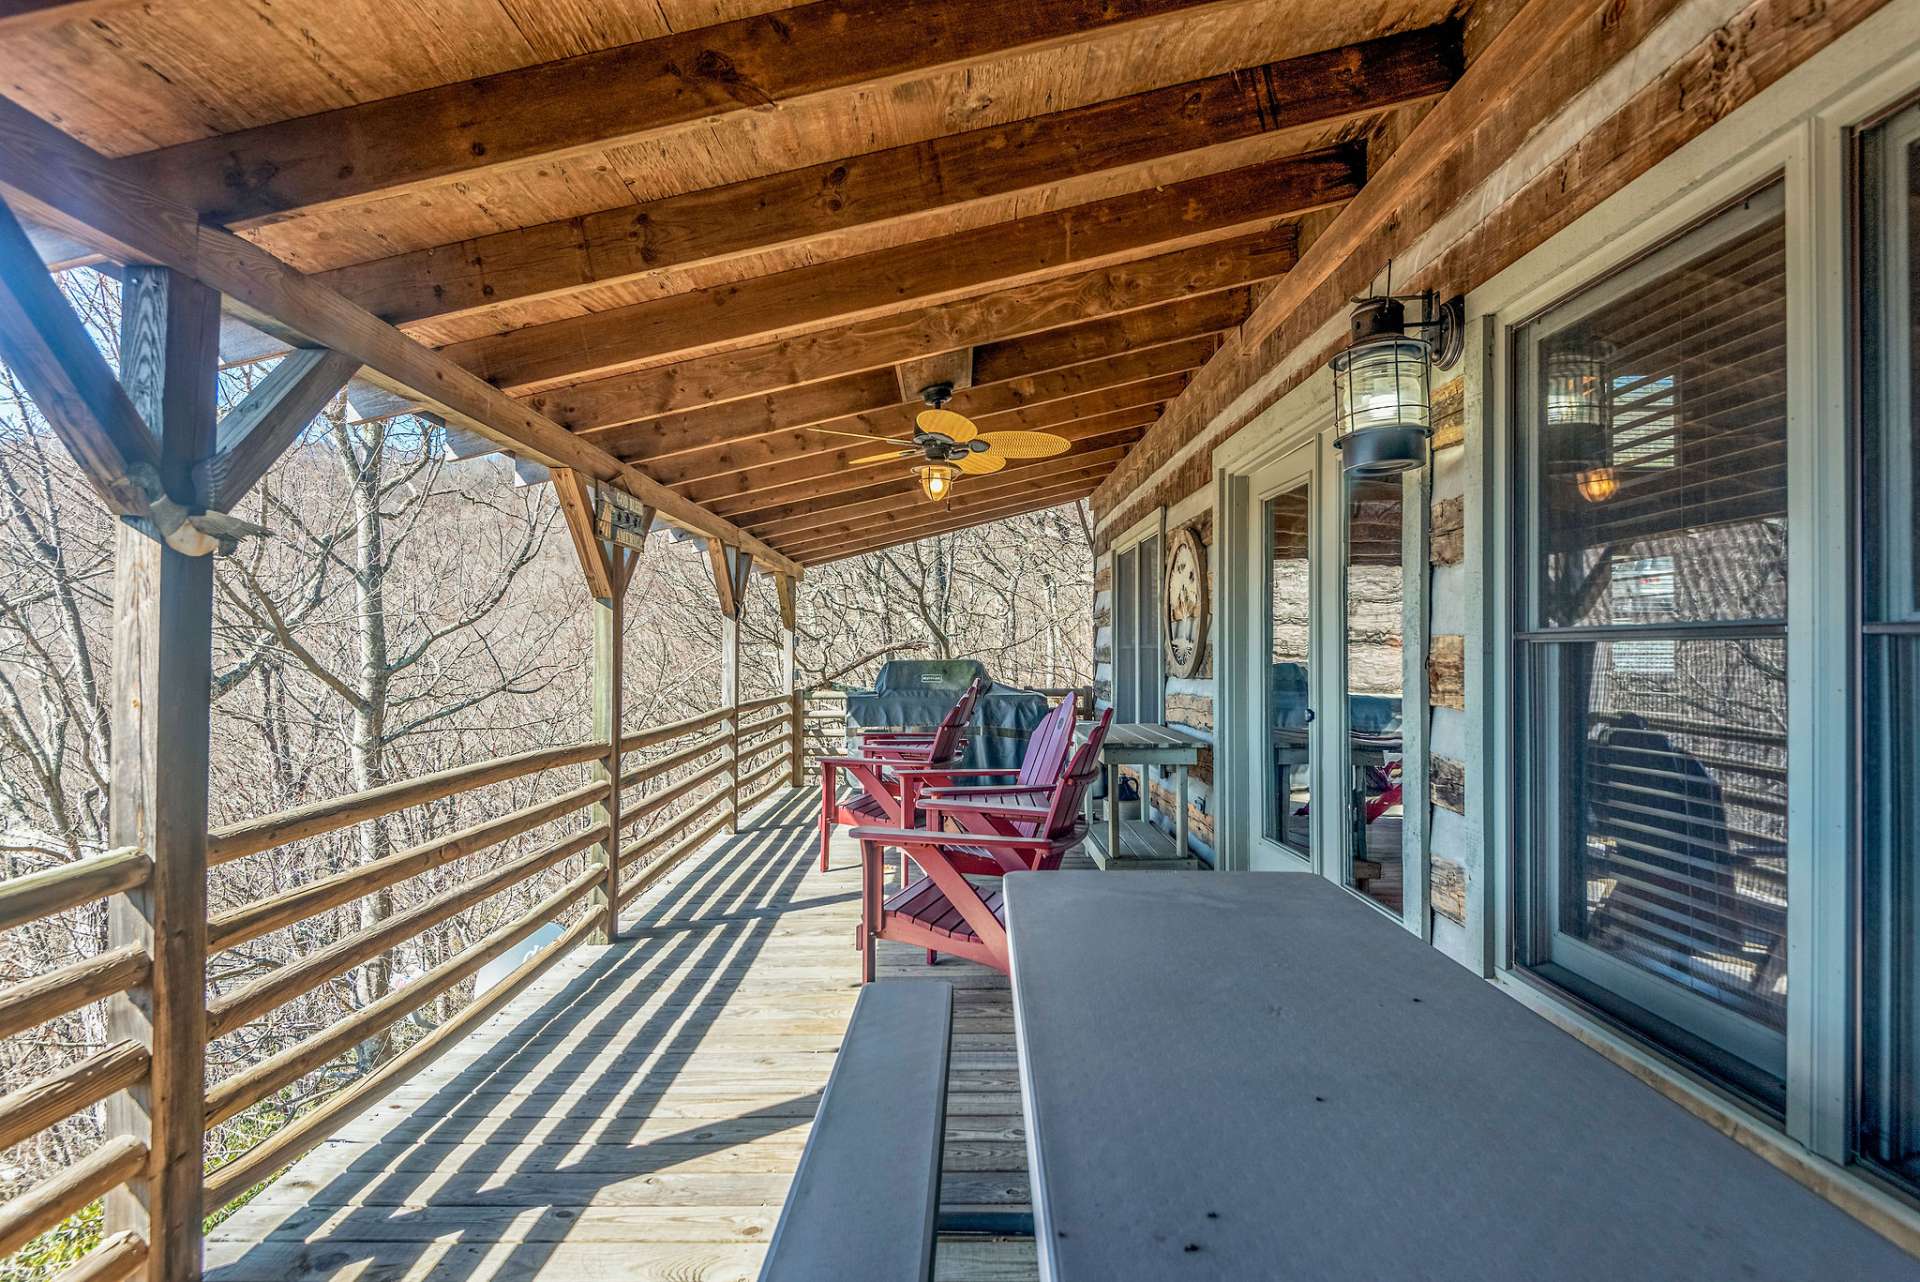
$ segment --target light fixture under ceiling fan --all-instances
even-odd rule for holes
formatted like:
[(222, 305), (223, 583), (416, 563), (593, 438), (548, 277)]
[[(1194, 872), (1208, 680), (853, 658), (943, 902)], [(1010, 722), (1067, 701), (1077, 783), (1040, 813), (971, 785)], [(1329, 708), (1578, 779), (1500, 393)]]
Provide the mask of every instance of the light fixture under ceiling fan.
[(1014, 430), (982, 432), (963, 414), (944, 408), (953, 393), (952, 384), (942, 382), (923, 388), (920, 394), (927, 407), (916, 416), (916, 430), (911, 438), (886, 438), (822, 428), (807, 429), (822, 433), (893, 445), (893, 450), (848, 460), (849, 467), (921, 457), (924, 461), (911, 469), (927, 497), (937, 502), (947, 498), (960, 475), (989, 475), (1002, 469), (1010, 459), (1039, 459), (1067, 452), (1070, 442), (1052, 433)]

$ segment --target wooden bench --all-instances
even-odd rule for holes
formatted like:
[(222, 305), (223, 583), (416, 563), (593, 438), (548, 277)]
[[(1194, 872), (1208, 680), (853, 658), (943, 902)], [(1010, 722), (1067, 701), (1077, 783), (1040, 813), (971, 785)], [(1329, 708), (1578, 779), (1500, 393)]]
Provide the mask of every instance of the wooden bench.
[(941, 1174), (952, 1002), (950, 983), (901, 980), (867, 984), (860, 993), (765, 1259), (760, 1282), (845, 1282), (849, 1279), (904, 1282), (931, 1278)]

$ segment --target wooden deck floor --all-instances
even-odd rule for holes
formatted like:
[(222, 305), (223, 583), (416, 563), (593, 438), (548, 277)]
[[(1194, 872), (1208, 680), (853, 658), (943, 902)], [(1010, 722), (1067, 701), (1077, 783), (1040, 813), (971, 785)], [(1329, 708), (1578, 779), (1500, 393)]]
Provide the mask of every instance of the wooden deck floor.
[[(637, 906), (630, 936), (614, 947), (577, 949), (458, 1048), (301, 1162), (208, 1238), (209, 1276), (219, 1282), (295, 1279), (551, 1279), (555, 1282), (733, 1282), (755, 1278), (857, 991), (858, 854), (845, 843), (824, 875), (816, 866), (816, 794), (781, 794), (741, 833), (688, 860)], [(883, 944), (883, 976), (940, 977), (957, 986), (943, 1201), (950, 1208), (1024, 1211), (1028, 1194), (1009, 998), (1003, 976), (951, 958), (929, 971), (918, 951)], [(1024, 1281), (1037, 1275), (1030, 1241), (943, 1240), (938, 1275), (956, 1282)]]

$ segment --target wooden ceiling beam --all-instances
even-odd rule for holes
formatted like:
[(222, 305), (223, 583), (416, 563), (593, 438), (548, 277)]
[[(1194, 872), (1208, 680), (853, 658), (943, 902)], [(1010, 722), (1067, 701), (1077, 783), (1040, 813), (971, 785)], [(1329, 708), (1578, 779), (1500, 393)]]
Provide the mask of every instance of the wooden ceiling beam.
[(834, 544), (804, 548), (799, 559), (812, 566), (887, 549), (891, 547), (1059, 506), (1087, 497), (1093, 491), (1090, 483), (1059, 490), (1038, 492), (994, 510), (966, 513), (910, 530), (895, 529), (847, 544)]
[[(761, 438), (654, 462), (649, 471), (667, 485), (719, 497), (751, 492), (752, 487), (797, 482), (850, 470), (853, 461), (888, 451), (882, 441), (848, 441), (809, 434), (804, 430)], [(1053, 432), (1093, 417), (1169, 402), (1188, 385), (1185, 371), (1152, 378), (977, 420), (982, 433), (1009, 430)]]
[(1332, 126), (1385, 108), (1437, 96), (1457, 78), (1462, 59), (1457, 25), (1422, 29), (1068, 110), (868, 153), (605, 211), (424, 249), (329, 271), (319, 278), (369, 310), (402, 325), (786, 247), (828, 235), (893, 224), (990, 198), (1054, 186), (1071, 177), (1139, 167), (1181, 153), (1280, 131)]
[(680, 526), (741, 546), (780, 571), (797, 572), (798, 566), (725, 521), (456, 366), (257, 247), (231, 233), (199, 224), (191, 210), (125, 179), (121, 170), (87, 147), (8, 100), (0, 99), (0, 184), (35, 217), (122, 261), (167, 266), (223, 295), (229, 311), (294, 346), (327, 348), (361, 362), (370, 381), (417, 398), (450, 422), (480, 432), (520, 455), (547, 466), (572, 467), (617, 485)]
[[(899, 495), (893, 494), (851, 502), (840, 502), (812, 513), (754, 526), (757, 535), (782, 545), (811, 541), (817, 535), (843, 526), (856, 527), (871, 520), (888, 523), (898, 514), (938, 506), (927, 500), (917, 504)], [(952, 505), (967, 504), (974, 505), (1074, 483), (1105, 474), (1114, 460), (1101, 458), (1063, 471), (1049, 472), (1042, 480), (1021, 474), (963, 478), (953, 489)]]
[[(589, 437), (618, 456), (646, 467), (670, 459), (747, 447), (754, 442), (791, 445), (805, 451), (831, 444), (827, 432), (850, 432), (887, 437), (911, 434), (923, 402), (866, 402), (856, 411), (823, 418), (817, 413), (825, 404), (844, 411), (852, 404), (854, 387), (840, 388), (852, 380), (864, 394), (897, 394), (877, 385), (888, 377), (882, 370), (845, 379), (805, 386), (769, 396), (762, 401), (729, 403)], [(1199, 368), (1219, 345), (1214, 334), (996, 384), (962, 390), (947, 407), (977, 419), (1025, 407), (1041, 405), (1123, 384)], [(810, 395), (817, 391), (832, 391), (831, 401)]]
[[(727, 400), (765, 390), (893, 364), (916, 355), (1002, 340), (1270, 279), (1287, 271), (1297, 254), (1298, 228), (1284, 223), (1271, 230), (900, 313), (872, 317), (822, 331), (569, 387), (558, 401), (581, 408), (590, 396), (624, 398), (634, 418), (663, 403), (670, 409)], [(529, 396), (526, 403), (537, 409), (557, 398)]]
[(1000, 499), (992, 505), (981, 505), (929, 515), (911, 523), (873, 527), (856, 534), (844, 534), (793, 545), (791, 554), (800, 559), (826, 554), (833, 555), (849, 548), (879, 550), (945, 534), (955, 533), (1086, 497), (1094, 483), (1083, 481)]
[[(892, 464), (874, 464), (856, 468), (839, 468), (826, 473), (791, 481), (779, 468), (739, 474), (686, 486), (689, 491), (717, 491), (725, 496), (708, 501), (755, 520), (768, 508), (807, 501), (832, 500), (849, 492), (895, 481), (907, 485), (915, 484), (905, 461)], [(1078, 424), (1064, 425), (1057, 432), (1070, 441), (1070, 451), (1051, 460), (1019, 460), (1008, 463), (1006, 472), (1020, 472), (1045, 462), (1074, 467), (1078, 463), (1060, 462), (1078, 454), (1133, 441), (1158, 417), (1161, 406), (1145, 406), (1103, 414)]]
[[(892, 362), (871, 363), (859, 357), (863, 343), (876, 347), (880, 341), (868, 323), (858, 323), (845, 334), (824, 332), (760, 348), (580, 384), (528, 397), (528, 403), (580, 433), (712, 408), (717, 413), (746, 411), (748, 396), (763, 397), (849, 374), (891, 375)], [(1253, 306), (1249, 289), (1240, 287), (1201, 293), (1001, 341), (983, 342), (974, 349), (974, 384), (985, 386), (1105, 358), (1120, 353), (1229, 330), (1243, 321)], [(1111, 283), (1103, 273), (1089, 281), (1090, 286)], [(861, 387), (878, 388), (879, 377)]]
[(635, 146), (676, 127), (724, 120), (812, 96), (887, 85), (1018, 52), (1086, 42), (1122, 24), (1179, 22), (1201, 9), (1230, 9), (1245, 0), (1037, 0), (999, 8), (984, 22), (976, 0), (822, 0), (814, 3), (181, 144), (137, 156), (127, 170), (215, 223), (233, 224), (381, 194), (390, 195), (533, 162)]
[[(896, 505), (914, 502), (919, 494), (918, 482), (910, 477), (895, 477), (865, 488), (771, 506), (743, 516), (758, 528), (776, 528), (785, 523), (790, 539), (796, 532), (833, 520), (833, 514), (852, 505), (881, 501)], [(1131, 441), (1139, 436), (1138, 431), (1117, 434), (1071, 455), (1049, 460), (1059, 466), (1051, 475), (1097, 467), (1112, 467), (1124, 457)], [(972, 485), (975, 481), (990, 482), (994, 488), (1032, 482), (1033, 476), (1013, 466), (992, 478), (969, 478), (961, 484)]]
[(1277, 220), (1337, 206), (1354, 196), (1364, 178), (1363, 154), (1345, 146), (1262, 163), (1124, 196), (758, 277), (720, 288), (689, 292), (448, 345), (442, 349), (454, 362), (501, 387), (515, 391), (622, 371), (643, 363), (691, 357), (791, 335), (852, 318), (889, 314), (1053, 279), (1264, 230)]

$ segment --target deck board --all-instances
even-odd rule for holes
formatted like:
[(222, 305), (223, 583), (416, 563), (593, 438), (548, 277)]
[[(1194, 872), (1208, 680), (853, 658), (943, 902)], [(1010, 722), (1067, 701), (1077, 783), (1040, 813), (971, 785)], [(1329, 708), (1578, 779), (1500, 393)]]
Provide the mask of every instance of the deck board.
[[(816, 867), (816, 797), (793, 792), (775, 798), (741, 835), (717, 840), (666, 877), (633, 910), (619, 945), (578, 949), (420, 1076), (401, 1085), (208, 1235), (208, 1277), (217, 1281), (415, 1279), (743, 1282), (754, 1280), (857, 993), (858, 854), (841, 840), (826, 874)], [(956, 985), (942, 1207), (952, 1210), (1025, 1211), (1028, 1189), (1009, 996), (1004, 976), (952, 958), (929, 970), (919, 949), (881, 944), (881, 977), (939, 977)], [(944, 1282), (1031, 1282), (1038, 1274), (1032, 1242), (943, 1239), (936, 1272)]]

